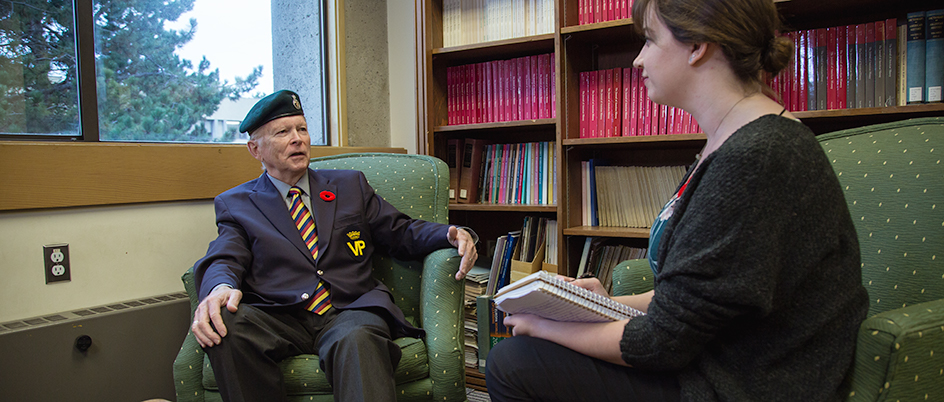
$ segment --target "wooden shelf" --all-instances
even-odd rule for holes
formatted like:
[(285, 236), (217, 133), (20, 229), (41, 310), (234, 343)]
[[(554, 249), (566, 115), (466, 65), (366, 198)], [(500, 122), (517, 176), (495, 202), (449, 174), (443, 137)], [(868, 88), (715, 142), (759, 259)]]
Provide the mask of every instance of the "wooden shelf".
[(466, 381), (466, 387), (474, 389), (480, 391), (487, 392), (486, 384), (485, 379), (485, 374), (480, 372), (476, 369), (467, 367), (465, 367)]
[(499, 211), (522, 212), (538, 212), (557, 213), (557, 205), (541, 205), (519, 204), (494, 204), (488, 203), (484, 204), (478, 203), (465, 204), (457, 203), (449, 203), (449, 209), (453, 211), (480, 211), (484, 212), (489, 211), (494, 212)]
[(437, 133), (461, 132), (466, 133), (478, 132), (501, 131), (512, 129), (523, 129), (550, 130), (555, 127), (557, 120), (556, 118), (544, 119), (522, 120), (495, 122), (455, 125), (436, 126), (432, 130)]
[(434, 63), (444, 63), (448, 65), (470, 64), (488, 60), (496, 60), (507, 58), (554, 52), (555, 44), (555, 33), (523, 37), (444, 48), (438, 48), (432, 49), (432, 59)]
[(567, 236), (583, 236), (606, 237), (629, 238), (633, 238), (648, 239), (650, 228), (631, 228), (613, 227), (591, 226), (580, 226), (578, 227), (567, 228), (563, 230), (563, 234)]
[(617, 145), (650, 144), (668, 145), (674, 143), (681, 143), (704, 142), (706, 139), (706, 135), (702, 133), (692, 133), (690, 134), (658, 135), (652, 136), (614, 137), (588, 138), (566, 139), (562, 140), (562, 145), (569, 146), (592, 145)]

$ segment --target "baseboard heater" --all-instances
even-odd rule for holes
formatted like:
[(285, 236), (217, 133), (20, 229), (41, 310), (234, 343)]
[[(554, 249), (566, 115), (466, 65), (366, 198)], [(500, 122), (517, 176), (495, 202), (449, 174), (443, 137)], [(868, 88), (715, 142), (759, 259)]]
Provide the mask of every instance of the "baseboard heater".
[(172, 372), (173, 362), (189, 327), (189, 299), (186, 293), (180, 292), (8, 322), (0, 324), (0, 400), (19, 401), (109, 401), (136, 402), (152, 399), (175, 400)]

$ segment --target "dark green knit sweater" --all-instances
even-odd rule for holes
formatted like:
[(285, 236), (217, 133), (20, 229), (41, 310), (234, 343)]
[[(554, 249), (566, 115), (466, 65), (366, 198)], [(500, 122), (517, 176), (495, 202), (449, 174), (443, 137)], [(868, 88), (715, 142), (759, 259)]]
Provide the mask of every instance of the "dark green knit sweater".
[(814, 135), (803, 124), (771, 114), (753, 121), (735, 132), (719, 149), (707, 157), (693, 176), (665, 229), (657, 253), (660, 269), (655, 281), (655, 293), (646, 316), (631, 320), (624, 331), (621, 347), (623, 360), (637, 368), (678, 371), (684, 401), (821, 401), (838, 399), (840, 385), (851, 364), (857, 330), (868, 309), (867, 293), (861, 283), (859, 249), (856, 234), (838, 180)]

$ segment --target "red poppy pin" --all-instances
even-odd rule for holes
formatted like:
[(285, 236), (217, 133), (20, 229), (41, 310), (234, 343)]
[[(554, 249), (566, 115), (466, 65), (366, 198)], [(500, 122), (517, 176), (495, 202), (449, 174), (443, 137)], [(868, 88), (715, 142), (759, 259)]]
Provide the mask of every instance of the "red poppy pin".
[(325, 201), (328, 202), (335, 200), (336, 197), (334, 193), (330, 191), (325, 190), (320, 192), (320, 198)]

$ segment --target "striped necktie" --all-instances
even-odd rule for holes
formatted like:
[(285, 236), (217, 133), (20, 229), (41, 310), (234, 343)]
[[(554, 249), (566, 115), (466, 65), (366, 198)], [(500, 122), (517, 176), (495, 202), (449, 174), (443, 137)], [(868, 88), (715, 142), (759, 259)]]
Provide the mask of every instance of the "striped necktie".
[[(301, 197), (301, 189), (297, 187), (293, 187), (288, 191), (292, 198), (292, 202), (290, 208), (290, 212), (295, 224), (298, 229), (302, 239), (309, 249), (314, 259), (317, 260), (318, 252), (318, 236), (315, 227), (314, 221), (308, 209), (303, 203)], [(331, 306), (329, 292), (323, 281), (319, 281), (315, 291), (315, 296), (311, 298), (305, 306), (306, 310), (315, 312), (320, 315), (327, 311)]]

